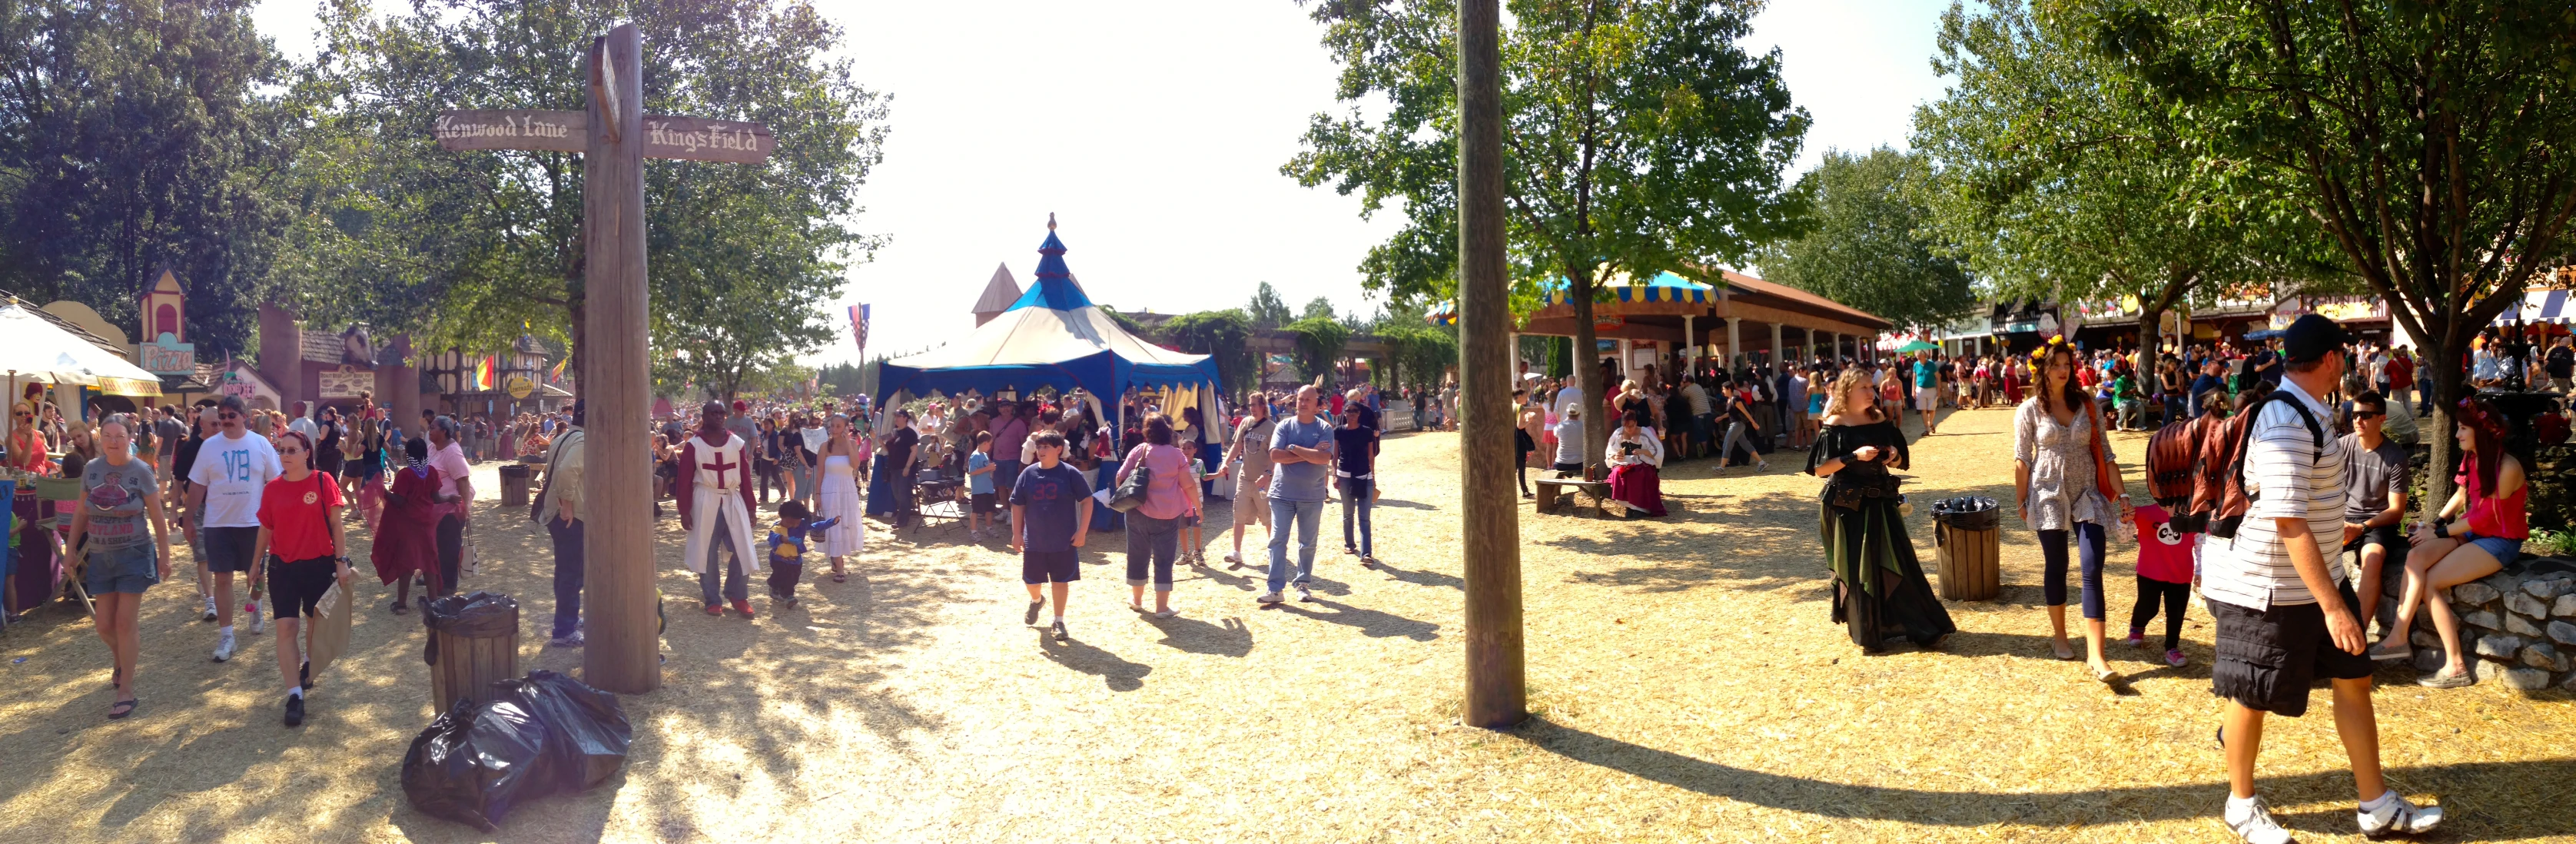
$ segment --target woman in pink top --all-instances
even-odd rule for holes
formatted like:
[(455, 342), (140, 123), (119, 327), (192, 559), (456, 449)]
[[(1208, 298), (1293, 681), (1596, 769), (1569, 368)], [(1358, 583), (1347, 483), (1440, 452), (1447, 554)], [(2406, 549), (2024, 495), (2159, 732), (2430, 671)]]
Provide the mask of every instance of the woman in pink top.
[(1127, 579), (1132, 589), (1131, 608), (1144, 613), (1142, 601), (1150, 560), (1156, 596), (1155, 617), (1168, 618), (1178, 614), (1169, 605), (1181, 518), (1199, 514), (1199, 486), (1191, 480), (1190, 457), (1175, 445), (1174, 429), (1169, 419), (1157, 412), (1144, 416), (1144, 442), (1131, 450), (1116, 474), (1115, 484), (1121, 486), (1140, 465), (1150, 471), (1145, 502), (1127, 514)]
[(2448, 588), (2490, 575), (2518, 558), (2527, 535), (2525, 465), (2505, 448), (2506, 422), (2495, 408), (2472, 398), (2460, 401), (2455, 435), (2464, 452), (2456, 493), (2432, 518), (2418, 525), (2412, 535), (2395, 622), (2384, 638), (2367, 652), (2374, 660), (2395, 661), (2411, 658), (2410, 626), (2418, 605), (2429, 606), (2447, 664), (2440, 672), (2419, 678), (2419, 686), (2449, 688), (2475, 684), (2460, 640), (2460, 619), (2447, 602)]

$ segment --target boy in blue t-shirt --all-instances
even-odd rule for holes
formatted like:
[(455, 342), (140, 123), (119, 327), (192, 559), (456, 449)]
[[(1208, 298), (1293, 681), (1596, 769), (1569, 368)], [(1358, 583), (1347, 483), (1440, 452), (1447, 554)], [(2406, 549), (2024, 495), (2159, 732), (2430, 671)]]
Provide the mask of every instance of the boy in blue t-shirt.
[(969, 540), (980, 540), (983, 536), (983, 526), (993, 520), (992, 514), (997, 510), (994, 476), (999, 468), (991, 456), (993, 436), (988, 430), (975, 433), (973, 452), (968, 457), (966, 463), (970, 495)]
[(1085, 545), (1092, 506), (1091, 485), (1082, 473), (1061, 461), (1067, 444), (1061, 433), (1049, 430), (1033, 437), (1038, 462), (1023, 469), (1011, 493), (1012, 535), (1011, 548), (1023, 555), (1023, 581), (1031, 600), (1023, 623), (1034, 625), (1043, 604), (1040, 586), (1051, 583), (1055, 614), (1050, 630), (1053, 639), (1064, 642), (1068, 637), (1063, 616), (1071, 582), (1079, 579), (1079, 549)]
[(769, 550), (769, 567), (772, 572), (767, 581), (777, 606), (793, 609), (799, 603), (793, 594), (796, 586), (801, 580), (802, 558), (810, 539), (819, 539), (840, 521), (836, 518), (817, 522), (808, 508), (800, 502), (789, 501), (781, 503), (777, 512), (780, 519), (773, 527), (766, 540)]

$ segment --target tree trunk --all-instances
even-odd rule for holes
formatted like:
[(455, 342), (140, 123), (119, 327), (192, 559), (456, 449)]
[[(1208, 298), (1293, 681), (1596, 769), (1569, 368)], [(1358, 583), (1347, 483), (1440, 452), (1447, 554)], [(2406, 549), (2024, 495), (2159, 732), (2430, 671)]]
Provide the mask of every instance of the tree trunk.
[(2143, 378), (2150, 376), (2149, 365), (2161, 351), (2160, 342), (2160, 321), (2163, 310), (2147, 303), (2142, 303), (2142, 311), (2138, 323), (2138, 349), (2141, 350), (2140, 361), (2142, 371), (2138, 375)]
[(1599, 366), (1597, 334), (1594, 322), (1593, 283), (1589, 269), (1569, 266), (1568, 271), (1568, 295), (1574, 311), (1575, 333), (1572, 343), (1571, 364), (1582, 387), (1582, 408), (1584, 418), (1582, 426), (1584, 463), (1588, 467), (1602, 467), (1609, 420), (1593, 418), (1601, 415), (1606, 386)]
[(2421, 426), (2421, 437), (2429, 446), (2425, 478), (2426, 494), (2418, 512), (2428, 516), (2437, 512), (2453, 493), (2452, 468), (2459, 455), (2453, 432), (2455, 423), (2454, 404), (2465, 392), (2467, 378), (2461, 370), (2459, 356), (2445, 337), (2426, 340), (2414, 375), (2417, 389), (2429, 396), (2433, 412), (2430, 424)]

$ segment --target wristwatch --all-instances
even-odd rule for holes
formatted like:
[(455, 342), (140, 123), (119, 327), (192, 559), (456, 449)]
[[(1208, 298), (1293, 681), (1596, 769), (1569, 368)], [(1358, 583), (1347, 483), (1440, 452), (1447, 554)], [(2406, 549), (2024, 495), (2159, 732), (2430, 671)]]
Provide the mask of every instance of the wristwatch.
[(2432, 521), (2431, 528), (2433, 535), (2437, 538), (2449, 538), (2450, 534), (2446, 522), (2437, 519)]

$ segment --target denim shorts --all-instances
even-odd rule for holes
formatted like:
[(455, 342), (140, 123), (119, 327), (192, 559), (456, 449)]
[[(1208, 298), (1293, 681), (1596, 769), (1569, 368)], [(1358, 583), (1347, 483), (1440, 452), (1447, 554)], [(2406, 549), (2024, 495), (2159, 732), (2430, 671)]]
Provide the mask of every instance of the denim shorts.
[(2502, 565), (2511, 565), (2520, 555), (2520, 550), (2526, 540), (2484, 536), (2466, 532), (2463, 536), (2463, 544), (2475, 546), (2489, 553)]
[(110, 548), (91, 545), (87, 549), (84, 585), (90, 594), (97, 595), (112, 593), (141, 594), (159, 581), (157, 566), (157, 549), (154, 543), (146, 542), (127, 546)]

